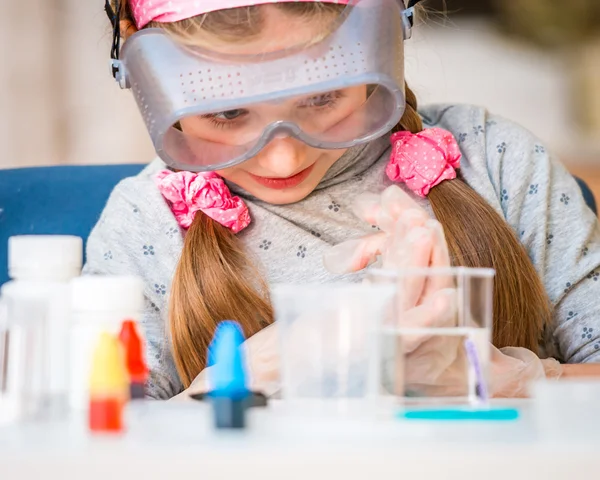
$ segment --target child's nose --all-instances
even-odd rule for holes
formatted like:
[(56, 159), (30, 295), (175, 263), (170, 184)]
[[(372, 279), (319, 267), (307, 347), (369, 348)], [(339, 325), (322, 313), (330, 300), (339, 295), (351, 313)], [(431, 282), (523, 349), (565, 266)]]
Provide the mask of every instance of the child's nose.
[(289, 138), (277, 138), (270, 142), (259, 154), (257, 159), (260, 166), (266, 171), (265, 175), (284, 178), (291, 176), (297, 173), (299, 168), (304, 163), (306, 151), (306, 145), (299, 141), (288, 137)]

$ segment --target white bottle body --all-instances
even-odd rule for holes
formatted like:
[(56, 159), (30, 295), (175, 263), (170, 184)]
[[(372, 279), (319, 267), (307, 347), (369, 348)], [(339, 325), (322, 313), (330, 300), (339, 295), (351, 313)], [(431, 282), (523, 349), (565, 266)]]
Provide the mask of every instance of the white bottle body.
[(72, 280), (71, 300), (73, 313), (69, 341), (70, 360), (69, 367), (69, 405), (73, 410), (84, 411), (89, 408), (89, 385), (94, 353), (100, 335), (104, 332), (114, 335), (119, 335), (123, 320), (134, 320), (138, 325), (144, 311), (144, 285), (141, 279), (131, 276), (83, 276)]

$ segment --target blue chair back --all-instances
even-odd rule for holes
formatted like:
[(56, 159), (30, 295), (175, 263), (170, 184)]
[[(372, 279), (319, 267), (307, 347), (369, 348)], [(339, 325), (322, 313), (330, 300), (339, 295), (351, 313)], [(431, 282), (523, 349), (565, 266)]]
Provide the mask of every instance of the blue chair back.
[(66, 166), (40, 167), (0, 170), (0, 286), (8, 280), (7, 261), (7, 244), (9, 236), (26, 234), (75, 235), (87, 239), (93, 227), (99, 218), (111, 191), (120, 180), (127, 177), (137, 175), (145, 165), (130, 165), (84, 166)]
[(598, 214), (596, 201), (595, 197), (593, 193), (589, 187), (584, 181), (579, 178), (575, 177), (575, 179), (581, 189), (584, 199), (586, 203), (589, 207), (596, 215)]

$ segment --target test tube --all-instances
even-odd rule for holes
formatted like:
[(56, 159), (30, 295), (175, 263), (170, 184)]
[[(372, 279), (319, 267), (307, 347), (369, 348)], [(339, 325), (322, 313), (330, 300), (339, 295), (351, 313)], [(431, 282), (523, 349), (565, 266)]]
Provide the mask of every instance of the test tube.
[(7, 298), (3, 300), (4, 318), (0, 327), (1, 331), (0, 338), (0, 423), (11, 423), (36, 419), (43, 410), (45, 390), (48, 375), (45, 371), (44, 352), (44, 338), (46, 307), (46, 302), (41, 300)]

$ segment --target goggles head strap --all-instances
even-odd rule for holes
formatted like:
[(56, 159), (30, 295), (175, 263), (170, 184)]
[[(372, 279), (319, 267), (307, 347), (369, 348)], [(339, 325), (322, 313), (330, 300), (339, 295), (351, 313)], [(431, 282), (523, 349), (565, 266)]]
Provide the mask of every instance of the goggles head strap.
[(110, 21), (113, 28), (112, 37), (112, 42), (110, 55), (111, 59), (111, 68), (113, 77), (116, 78), (119, 71), (118, 63), (120, 47), (121, 40), (120, 31), (120, 23), (122, 3), (125, 0), (116, 0), (116, 11), (112, 6), (109, 0), (105, 0), (105, 11)]
[[(417, 4), (421, 2), (421, 0), (409, 0), (406, 6), (404, 13), (405, 22), (408, 23), (407, 27), (411, 29), (414, 25), (415, 8)], [(407, 37), (407, 39), (410, 38), (410, 33)]]

